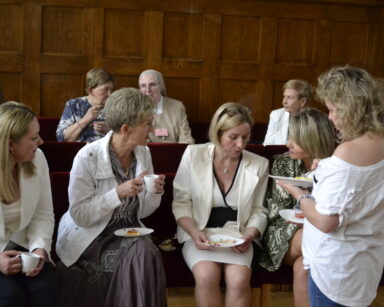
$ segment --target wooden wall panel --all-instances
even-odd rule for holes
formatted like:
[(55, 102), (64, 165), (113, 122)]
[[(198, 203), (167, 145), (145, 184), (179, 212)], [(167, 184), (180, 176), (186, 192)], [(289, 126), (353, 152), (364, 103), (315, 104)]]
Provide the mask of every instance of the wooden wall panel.
[(0, 46), (0, 52), (22, 53), (22, 39), (23, 31), (22, 33), (23, 25), (23, 16), (22, 7), (17, 5), (6, 5), (0, 4), (0, 31), (1, 35)]
[(367, 53), (369, 32), (370, 28), (368, 23), (335, 22), (334, 22), (332, 26), (331, 55), (331, 62), (337, 64), (343, 65), (347, 63), (359, 66), (365, 66), (367, 61)]
[(105, 11), (104, 34), (104, 57), (115, 57), (126, 58), (135, 57), (143, 59), (144, 57), (144, 26), (145, 20), (143, 11), (117, 10), (109, 9)]
[(41, 49), (41, 53), (46, 54), (73, 55), (84, 55), (84, 38), (86, 34), (83, 22), (85, 18), (83, 9), (79, 8), (55, 7), (44, 7), (42, 13), (42, 28)]
[(184, 103), (187, 113), (189, 121), (198, 121), (199, 119), (198, 115), (199, 109), (200, 83), (200, 79), (192, 78), (173, 77), (171, 78), (165, 78), (166, 87), (168, 96), (175, 99), (182, 101)]
[(85, 83), (84, 79), (82, 75), (56, 74), (42, 74), (41, 79), (41, 108), (40, 112), (41, 116), (60, 117), (64, 108), (65, 104), (69, 99), (78, 97), (86, 95), (85, 87)]
[[(21, 101), (21, 75), (20, 73), (4, 72), (0, 72), (0, 80), (1, 90), (3, 94), (3, 99), (6, 101)], [(24, 103), (28, 104), (30, 103), (26, 100), (25, 99)]]
[(259, 63), (260, 33), (260, 17), (238, 16), (224, 16), (222, 21), (221, 40), (221, 48), (220, 59), (222, 63), (228, 62), (233, 63)]
[[(256, 0), (193, 0), (185, 1), (165, 0), (161, 1), (109, 0), (41, 0), (37, 1), (0, 0), (0, 74), (0, 85), (6, 98), (25, 101), (40, 115), (59, 117), (67, 100), (84, 94), (84, 80), (86, 72), (93, 67), (104, 67), (116, 77), (115, 89), (125, 86), (137, 86), (137, 78), (141, 71), (150, 68), (160, 70), (165, 77), (169, 96), (184, 101), (190, 121), (208, 121), (218, 106), (227, 101), (238, 101), (251, 107), (256, 121), (267, 122), (270, 111), (281, 106), (283, 84), (289, 79), (305, 79), (315, 85), (319, 74), (334, 65), (344, 65), (348, 63), (364, 67), (377, 76), (384, 76), (384, 0)], [(312, 105), (324, 109), (319, 103)]]
[(163, 52), (162, 57), (165, 59), (201, 60), (202, 56), (202, 38), (203, 18), (203, 14), (191, 14), (169, 13), (164, 13), (163, 30)]
[(283, 19), (279, 19), (278, 23), (277, 38), (277, 43), (276, 62), (279, 63), (304, 65), (311, 65), (313, 62), (314, 38), (315, 23), (313, 20)]

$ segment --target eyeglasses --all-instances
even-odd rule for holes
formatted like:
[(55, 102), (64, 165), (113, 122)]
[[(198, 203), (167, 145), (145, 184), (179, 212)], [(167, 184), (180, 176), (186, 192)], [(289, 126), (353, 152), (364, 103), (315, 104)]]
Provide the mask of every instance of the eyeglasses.
[(151, 90), (157, 87), (158, 86), (160, 85), (157, 83), (149, 83), (148, 85), (146, 84), (140, 84), (140, 88), (141, 90), (145, 90), (147, 89)]
[(250, 112), (250, 108), (246, 107), (227, 107), (222, 110), (218, 117), (218, 122), (224, 114), (226, 114), (230, 117), (237, 115), (235, 114), (239, 114), (243, 115), (248, 116)]

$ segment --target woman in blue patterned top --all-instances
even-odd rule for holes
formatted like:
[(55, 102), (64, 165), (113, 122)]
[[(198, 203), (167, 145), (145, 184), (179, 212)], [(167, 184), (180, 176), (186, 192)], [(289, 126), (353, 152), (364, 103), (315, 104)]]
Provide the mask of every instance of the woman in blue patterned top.
[(56, 137), (58, 141), (68, 141), (91, 142), (104, 136), (109, 129), (105, 122), (103, 111), (104, 105), (107, 99), (111, 94), (114, 85), (114, 81), (112, 75), (102, 68), (93, 68), (87, 73), (86, 80), (86, 86), (87, 96), (70, 99), (66, 104), (57, 129), (56, 132)]

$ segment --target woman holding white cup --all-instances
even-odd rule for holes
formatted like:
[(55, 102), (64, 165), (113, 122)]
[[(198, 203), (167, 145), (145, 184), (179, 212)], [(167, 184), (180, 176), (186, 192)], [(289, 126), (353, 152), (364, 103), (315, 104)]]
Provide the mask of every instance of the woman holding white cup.
[[(43, 154), (38, 148), (43, 142), (39, 135), (39, 124), (33, 112), (25, 105), (14, 102), (8, 102), (0, 105), (0, 141), (2, 150), (0, 152), (0, 286), (0, 306), (24, 306), (26, 301), (31, 302), (32, 306), (54, 306), (56, 298), (56, 280), (51, 264), (48, 262), (54, 225), (54, 218), (47, 161)], [(22, 272), (23, 266), (22, 257), (15, 257), (28, 251), (39, 257), (35, 263), (29, 267), (26, 273)]]
[(153, 174), (153, 167), (150, 152), (146, 144), (152, 125), (154, 105), (150, 98), (132, 88), (123, 88), (114, 92), (108, 99), (105, 106), (105, 119), (111, 131), (104, 137), (83, 147), (75, 157), (70, 176), (69, 191), (70, 208), (60, 221), (56, 251), (61, 260), (57, 265), (57, 271), (61, 285), (59, 306), (114, 306), (137, 307), (166, 307), (165, 284), (165, 274), (160, 253), (148, 236), (120, 236), (114, 234), (122, 229), (133, 228), (137, 230), (144, 226), (141, 219), (153, 213), (160, 204), (164, 183), (164, 175), (158, 175), (150, 187), (154, 189), (150, 192), (143, 187), (145, 174)]

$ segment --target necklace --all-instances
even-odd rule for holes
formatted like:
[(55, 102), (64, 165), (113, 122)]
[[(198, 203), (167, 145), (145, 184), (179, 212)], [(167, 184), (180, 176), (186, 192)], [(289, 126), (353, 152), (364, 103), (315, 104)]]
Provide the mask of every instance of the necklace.
[(229, 169), (228, 168), (224, 168), (224, 174), (228, 174), (229, 173)]

